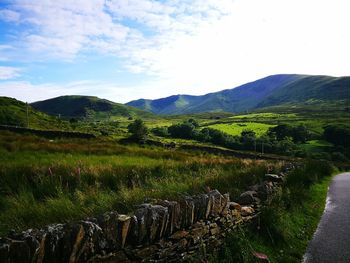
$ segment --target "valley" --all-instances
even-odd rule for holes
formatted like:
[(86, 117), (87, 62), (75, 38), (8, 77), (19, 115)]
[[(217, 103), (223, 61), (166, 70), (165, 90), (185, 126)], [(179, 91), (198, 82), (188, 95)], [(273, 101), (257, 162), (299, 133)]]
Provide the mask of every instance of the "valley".
[[(95, 97), (83, 96), (64, 96), (30, 104), (5, 97), (0, 97), (0, 207), (2, 211), (0, 218), (0, 234), (3, 236), (12, 231), (19, 232), (29, 228), (37, 228), (60, 222), (70, 222), (100, 215), (108, 211), (117, 211), (126, 215), (131, 213), (134, 207), (148, 200), (180, 200), (183, 196), (196, 195), (216, 189), (222, 193), (229, 193), (232, 200), (239, 200), (241, 193), (251, 186), (260, 183), (266, 174), (280, 172), (285, 165), (292, 163), (300, 166), (283, 185), (281, 192), (272, 199), (267, 207), (261, 209), (262, 226), (260, 230), (248, 226), (239, 230), (238, 234), (226, 238), (226, 245), (218, 253), (203, 255), (213, 262), (221, 262), (221, 258), (234, 258), (240, 262), (254, 262), (253, 252), (258, 250), (266, 253), (272, 262), (295, 262), (300, 260), (311, 237), (323, 210), (322, 203), (325, 197), (330, 175), (336, 171), (349, 169), (350, 145), (348, 140), (350, 117), (349, 105), (346, 99), (338, 100), (321, 100), (317, 97), (305, 101), (291, 102), (282, 101), (277, 106), (262, 102), (263, 107), (235, 112), (215, 111), (190, 113), (161, 115)], [(280, 78), (282, 82), (293, 79), (293, 83), (306, 77)], [(74, 134), (84, 134), (91, 139), (74, 138)], [(307, 207), (317, 207), (307, 214), (303, 212)], [(34, 131), (51, 131), (50, 136)], [(300, 229), (306, 233), (300, 243)], [(261, 85), (254, 84), (260, 90)]]

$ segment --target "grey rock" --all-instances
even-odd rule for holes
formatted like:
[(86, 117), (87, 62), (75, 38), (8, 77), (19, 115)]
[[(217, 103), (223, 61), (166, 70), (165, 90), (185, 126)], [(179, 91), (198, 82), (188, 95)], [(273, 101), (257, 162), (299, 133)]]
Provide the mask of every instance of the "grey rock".
[(167, 208), (168, 210), (169, 217), (167, 225), (164, 231), (164, 235), (167, 236), (171, 235), (174, 231), (179, 230), (181, 225), (181, 210), (180, 205), (179, 203), (174, 201), (161, 200), (156, 203), (162, 206)]
[(209, 196), (205, 194), (200, 194), (202, 195), (198, 195), (193, 198), (194, 202), (195, 209), (194, 214), (194, 222), (201, 220), (206, 218), (207, 210), (208, 210)]
[(257, 196), (258, 198), (258, 193), (255, 191), (247, 191), (243, 193), (242, 193), (238, 199), (237, 202), (241, 205), (250, 205), (256, 203), (258, 201)]
[(113, 251), (116, 247), (117, 245), (118, 231), (118, 213), (113, 211), (114, 212), (109, 212), (105, 213), (97, 218), (98, 225), (100, 226), (102, 230), (107, 243), (107, 248), (105, 248), (109, 251)]
[(283, 182), (282, 176), (281, 178), (279, 175), (273, 174), (265, 174), (265, 179), (268, 181), (280, 183)]
[(190, 197), (185, 197), (184, 199), (180, 200), (181, 218), (181, 227), (186, 228), (192, 225), (194, 220), (194, 202), (192, 198)]
[(211, 198), (212, 205), (211, 207), (211, 211), (210, 215), (215, 217), (219, 215), (221, 212), (223, 208), (223, 203), (222, 199), (223, 197), (219, 191), (217, 190), (213, 190), (208, 193), (209, 198)]

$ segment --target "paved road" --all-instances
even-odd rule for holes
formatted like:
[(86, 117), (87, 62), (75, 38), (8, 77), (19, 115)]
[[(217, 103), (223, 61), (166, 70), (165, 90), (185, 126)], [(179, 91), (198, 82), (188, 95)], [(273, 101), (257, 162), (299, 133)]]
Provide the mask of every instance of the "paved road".
[(328, 191), (327, 201), (325, 210), (317, 229), (312, 240), (309, 244), (306, 254), (304, 256), (304, 263), (350, 263), (350, 173), (344, 173), (338, 175), (333, 179)]

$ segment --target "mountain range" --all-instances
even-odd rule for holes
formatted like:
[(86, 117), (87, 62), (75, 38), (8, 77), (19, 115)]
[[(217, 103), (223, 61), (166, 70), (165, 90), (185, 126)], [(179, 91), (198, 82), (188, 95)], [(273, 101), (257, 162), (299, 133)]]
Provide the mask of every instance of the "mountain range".
[(0, 124), (26, 126), (28, 121), (34, 127), (49, 127), (57, 125), (57, 117), (97, 120), (104, 120), (110, 117), (143, 118), (155, 118), (155, 114), (173, 115), (178, 114), (186, 114), (208, 112), (224, 112), (239, 113), (249, 111), (259, 110), (276, 106), (288, 107), (293, 106), (307, 106), (323, 108), (323, 106), (338, 105), (342, 107), (350, 107), (350, 77), (311, 76), (307, 75), (291, 75), (283, 74), (270, 76), (243, 85), (233, 89), (229, 89), (200, 96), (184, 95), (175, 95), (160, 99), (150, 100), (142, 99), (129, 102), (126, 105), (91, 96), (64, 96), (32, 103), (28, 105), (15, 99), (6, 97), (0, 97)]
[(350, 101), (350, 77), (313, 76), (309, 75), (285, 74), (279, 74), (266, 77), (243, 85), (235, 88), (207, 94), (199, 96), (185, 95), (175, 95), (168, 97), (154, 100), (142, 99), (131, 101), (127, 105), (157, 114), (171, 115), (174, 114), (184, 114), (206, 112), (232, 112), (236, 113), (255, 110), (261, 108), (280, 105), (290, 103), (300, 104), (311, 100), (318, 101), (330, 101), (343, 100)]

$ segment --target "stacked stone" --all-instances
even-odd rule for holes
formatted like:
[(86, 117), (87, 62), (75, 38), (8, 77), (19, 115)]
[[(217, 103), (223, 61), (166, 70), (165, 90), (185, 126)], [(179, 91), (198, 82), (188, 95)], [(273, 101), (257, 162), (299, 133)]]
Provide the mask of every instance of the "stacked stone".
[(178, 201), (157, 200), (138, 206), (133, 215), (121, 215), (116, 212), (108, 212), (96, 218), (91, 218), (75, 223), (51, 225), (39, 230), (31, 229), (18, 234), (10, 233), (6, 238), (0, 238), (0, 263), (33, 262), (41, 263), (46, 262), (54, 263), (65, 262), (174, 262), (187, 261), (191, 258), (199, 258), (206, 253), (202, 251), (213, 251), (221, 245), (224, 241), (226, 234), (234, 230), (240, 224), (251, 221), (256, 217), (260, 202), (267, 199), (280, 184), (283, 180), (283, 176), (267, 174), (263, 183), (251, 187), (251, 190), (242, 194), (237, 203), (231, 202), (228, 194), (222, 195), (217, 189), (208, 193), (184, 198)]

